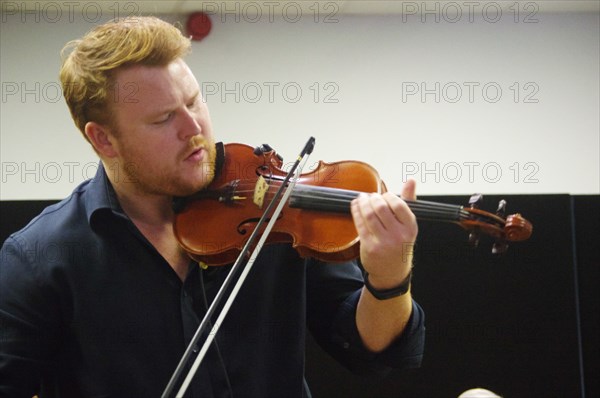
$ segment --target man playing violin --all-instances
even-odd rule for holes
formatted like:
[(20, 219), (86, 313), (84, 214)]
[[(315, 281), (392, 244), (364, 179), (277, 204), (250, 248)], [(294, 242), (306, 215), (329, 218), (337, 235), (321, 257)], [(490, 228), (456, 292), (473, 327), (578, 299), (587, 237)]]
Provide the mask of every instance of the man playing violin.
[[(201, 268), (180, 248), (173, 231), (172, 197), (190, 195), (210, 184), (215, 161), (215, 141), (210, 117), (197, 81), (183, 58), (190, 50), (190, 41), (171, 25), (151, 16), (108, 22), (68, 45), (60, 75), (65, 98), (75, 123), (101, 159), (96, 177), (79, 185), (67, 199), (46, 209), (25, 228), (9, 237), (1, 250), (0, 293), (0, 391), (2, 395), (31, 397), (104, 396), (160, 396), (230, 267)], [(366, 372), (420, 366), (424, 342), (424, 314), (409, 293), (413, 248), (417, 233), (416, 219), (404, 201), (393, 194), (364, 194), (352, 202), (352, 216), (360, 238), (360, 264), (368, 275), (368, 288), (364, 286), (363, 272), (356, 261), (328, 266), (313, 259), (303, 259), (287, 244), (266, 245), (187, 391), (190, 396), (302, 397), (311, 395), (304, 379), (304, 344), (306, 325), (326, 350), (352, 370)], [(414, 182), (404, 185), (402, 198), (415, 199)]]

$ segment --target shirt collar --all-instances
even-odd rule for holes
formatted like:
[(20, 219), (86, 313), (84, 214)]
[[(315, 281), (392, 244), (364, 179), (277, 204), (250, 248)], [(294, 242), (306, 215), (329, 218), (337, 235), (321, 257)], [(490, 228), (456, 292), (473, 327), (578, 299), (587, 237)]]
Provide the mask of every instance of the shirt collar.
[(106, 174), (103, 164), (99, 161), (99, 166), (96, 175), (84, 185), (86, 193), (85, 198), (86, 213), (89, 224), (93, 227), (98, 220), (104, 218), (102, 215), (110, 214), (127, 219), (128, 218), (121, 207), (117, 198), (116, 193)]

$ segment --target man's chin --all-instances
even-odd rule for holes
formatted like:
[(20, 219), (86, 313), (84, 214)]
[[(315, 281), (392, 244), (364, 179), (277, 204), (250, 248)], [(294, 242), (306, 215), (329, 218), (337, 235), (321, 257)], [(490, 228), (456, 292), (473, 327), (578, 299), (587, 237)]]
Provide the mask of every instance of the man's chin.
[(179, 184), (174, 190), (174, 194), (171, 196), (178, 197), (184, 197), (192, 195), (206, 188), (209, 184), (209, 182), (201, 182), (203, 183), (191, 184)]

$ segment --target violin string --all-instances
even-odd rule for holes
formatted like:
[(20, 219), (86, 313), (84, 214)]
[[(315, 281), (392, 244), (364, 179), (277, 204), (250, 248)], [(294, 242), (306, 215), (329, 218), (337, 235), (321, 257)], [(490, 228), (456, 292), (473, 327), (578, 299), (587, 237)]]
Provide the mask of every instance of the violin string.
[[(349, 202), (360, 194), (357, 191), (337, 190), (325, 187), (299, 187), (297, 185), (294, 195), (307, 202), (314, 201), (314, 206), (320, 208), (325, 207), (329, 208), (330, 206), (339, 209), (349, 208)], [(406, 201), (409, 206), (418, 218), (442, 221), (457, 221), (463, 218), (469, 214), (463, 210), (462, 206), (451, 205), (425, 201)]]
[(469, 215), (462, 206), (445, 204), (441, 203), (425, 201), (413, 201), (407, 200), (406, 202), (417, 217), (423, 219), (447, 221), (460, 221), (469, 217)]
[(339, 212), (350, 213), (350, 202), (357, 197), (360, 192), (354, 191), (333, 189), (333, 188), (309, 186), (296, 187), (300, 189), (295, 189), (290, 200), (290, 206), (294, 207), (333, 211)]
[[(293, 207), (326, 211), (349, 212), (350, 208), (350, 202), (358, 196), (361, 192), (351, 190), (309, 185), (296, 185), (290, 199), (290, 206)], [(440, 221), (460, 221), (472, 218), (471, 213), (467, 212), (462, 206), (419, 200), (412, 201), (407, 199), (406, 202), (418, 219)], [(248, 180), (240, 180), (235, 186), (234, 195), (242, 195), (254, 193), (255, 182)], [(267, 201), (275, 194), (275, 190), (282, 184), (278, 181), (269, 181), (269, 186), (265, 194), (264, 200)]]

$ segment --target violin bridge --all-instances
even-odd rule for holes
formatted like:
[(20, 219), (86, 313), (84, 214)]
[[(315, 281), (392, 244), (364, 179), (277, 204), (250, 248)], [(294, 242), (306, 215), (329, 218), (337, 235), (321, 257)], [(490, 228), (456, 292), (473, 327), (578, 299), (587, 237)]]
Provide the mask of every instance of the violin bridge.
[(253, 199), (254, 204), (256, 204), (259, 209), (262, 209), (264, 202), (265, 196), (269, 188), (269, 186), (263, 176), (259, 176), (256, 182), (254, 190)]

